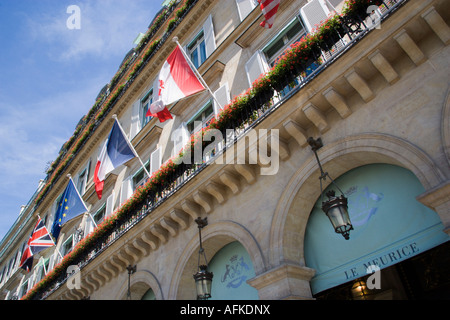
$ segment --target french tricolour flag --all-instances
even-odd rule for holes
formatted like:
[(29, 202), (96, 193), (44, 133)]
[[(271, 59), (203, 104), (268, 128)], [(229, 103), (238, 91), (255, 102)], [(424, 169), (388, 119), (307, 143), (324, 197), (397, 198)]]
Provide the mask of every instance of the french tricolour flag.
[(95, 189), (99, 199), (101, 199), (105, 178), (107, 174), (136, 156), (135, 154), (129, 145), (116, 119), (108, 138), (105, 143), (99, 155), (94, 174)]
[(157, 116), (161, 123), (172, 118), (172, 117), (166, 106), (171, 104), (181, 99), (205, 90), (205, 88), (195, 75), (184, 55), (181, 48), (177, 45), (176, 49), (171, 53), (163, 65), (158, 77), (158, 91), (156, 99), (150, 106), (146, 116)]

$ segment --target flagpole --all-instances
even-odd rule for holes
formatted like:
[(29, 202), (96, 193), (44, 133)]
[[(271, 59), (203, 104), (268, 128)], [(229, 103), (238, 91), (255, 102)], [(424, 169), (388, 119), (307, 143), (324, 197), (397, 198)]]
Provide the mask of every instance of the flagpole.
[(206, 83), (203, 78), (198, 71), (195, 66), (192, 62), (187, 54), (182, 47), (178, 41), (178, 37), (174, 37), (173, 40), (178, 46), (186, 59), (191, 68), (196, 75), (198, 79), (209, 92), (214, 100), (221, 110), (223, 107), (219, 101), (217, 99), (212, 91)]
[(150, 173), (149, 173), (140, 157), (139, 156), (135, 149), (129, 140), (118, 120), (116, 114), (115, 114), (111, 117), (114, 118), (118, 125), (127, 143), (132, 150), (135, 155), (138, 159), (143, 169), (149, 178), (151, 177)]
[(79, 197), (79, 198), (82, 202), (89, 216), (92, 220), (96, 228), (97, 226), (97, 225), (92, 216), (87, 208), (87, 207), (78, 190), (75, 185), (71, 176), (71, 174), (67, 174), (67, 176), (73, 184), (77, 193), (77, 194)]
[[(52, 241), (55, 247), (55, 249), (57, 252), (61, 257), (62, 259), (63, 257), (56, 245), (55, 241), (54, 241), (52, 236), (50, 236), (50, 238)], [(44, 223), (45, 230), (46, 229), (48, 234), (50, 235), (50, 233), (49, 233), (47, 228), (46, 227)], [(37, 218), (41, 220), (41, 219), (39, 214), (37, 216), (39, 217)], [(44, 264), (44, 271), (45, 269), (45, 262)]]

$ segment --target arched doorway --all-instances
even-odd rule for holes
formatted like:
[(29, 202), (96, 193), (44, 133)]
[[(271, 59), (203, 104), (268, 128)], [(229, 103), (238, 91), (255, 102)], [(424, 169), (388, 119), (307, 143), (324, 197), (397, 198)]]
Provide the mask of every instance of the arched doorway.
[(144, 294), (141, 298), (141, 300), (156, 300), (156, 296), (154, 292), (150, 287)]
[(254, 277), (255, 273), (252, 262), (248, 253), (244, 247), (239, 242), (235, 241), (228, 244), (218, 251), (211, 260), (209, 264), (209, 271), (213, 272), (214, 276), (211, 291), (212, 296), (211, 300), (258, 300), (258, 291), (247, 283), (246, 281)]
[[(436, 253), (448, 247), (449, 236), (443, 232), (443, 225), (437, 213), (418, 202), (415, 198), (424, 192), (423, 186), (412, 172), (401, 167), (387, 164), (371, 164), (352, 169), (335, 180), (348, 197), (350, 215), (354, 228), (350, 234), (350, 240), (346, 240), (332, 230), (331, 224), (321, 209), (320, 198), (316, 203), (308, 220), (305, 233), (305, 261), (307, 266), (316, 270), (316, 274), (311, 281), (311, 288), (313, 296), (319, 299), (358, 299), (364, 297), (374, 299), (401, 299), (430, 297), (441, 290), (444, 285), (450, 288), (450, 281), (444, 273), (449, 267), (448, 255), (440, 255)], [(429, 281), (424, 279), (426, 272), (433, 274), (429, 279), (439, 277), (439, 286), (412, 289), (410, 283), (412, 277), (417, 277), (412, 282), (416, 283)], [(367, 280), (379, 287), (371, 291), (366, 290)], [(423, 259), (432, 255), (435, 262), (421, 263)], [(434, 292), (424, 293), (431, 288)], [(380, 272), (373, 275), (373, 271)]]

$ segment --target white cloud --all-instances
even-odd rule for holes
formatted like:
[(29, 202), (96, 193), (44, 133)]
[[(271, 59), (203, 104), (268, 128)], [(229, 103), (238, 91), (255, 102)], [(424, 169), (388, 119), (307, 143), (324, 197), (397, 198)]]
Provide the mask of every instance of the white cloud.
[(52, 58), (62, 60), (79, 59), (89, 55), (100, 57), (111, 55), (125, 55), (133, 46), (133, 41), (139, 32), (145, 32), (149, 22), (160, 7), (154, 2), (150, 6), (149, 1), (137, 0), (129, 1), (115, 0), (107, 1), (86, 1), (79, 4), (81, 21), (80, 29), (69, 29), (66, 24), (67, 20), (71, 20), (72, 14), (66, 12), (66, 8), (61, 8), (60, 12), (42, 14), (39, 19), (28, 20), (33, 37), (37, 41), (44, 41), (51, 45), (61, 48), (58, 55)]

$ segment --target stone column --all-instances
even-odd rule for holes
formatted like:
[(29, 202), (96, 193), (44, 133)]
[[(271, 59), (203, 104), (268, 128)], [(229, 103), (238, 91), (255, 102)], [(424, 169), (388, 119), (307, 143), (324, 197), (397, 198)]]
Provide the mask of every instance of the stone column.
[(263, 300), (300, 300), (313, 299), (310, 286), (310, 279), (315, 275), (315, 270), (303, 266), (287, 263), (272, 269), (247, 281), (249, 284), (258, 290), (259, 298)]

